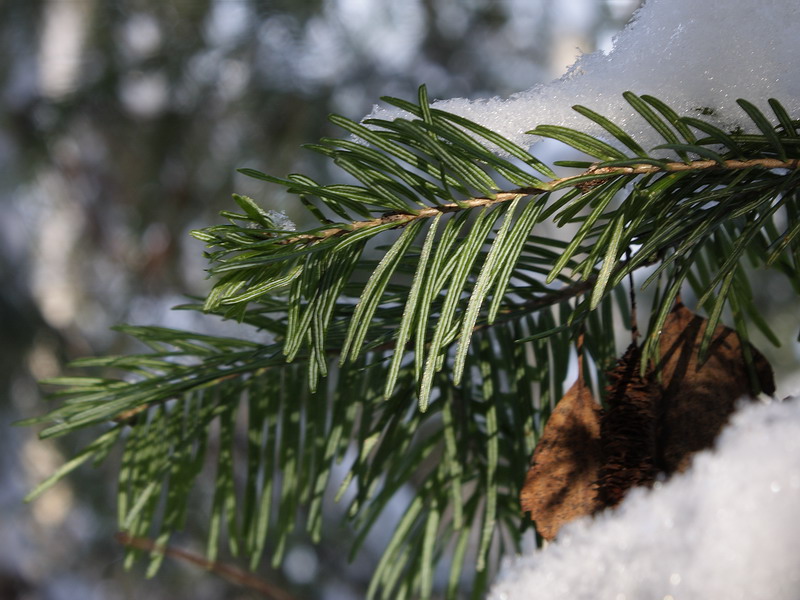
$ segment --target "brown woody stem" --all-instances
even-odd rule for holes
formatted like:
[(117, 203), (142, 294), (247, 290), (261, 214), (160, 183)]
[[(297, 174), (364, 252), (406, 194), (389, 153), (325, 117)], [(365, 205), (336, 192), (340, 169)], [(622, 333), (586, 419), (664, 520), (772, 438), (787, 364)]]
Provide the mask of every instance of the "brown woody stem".
[(264, 580), (241, 570), (233, 566), (215, 561), (210, 561), (202, 557), (182, 549), (159, 544), (149, 538), (137, 536), (132, 536), (124, 532), (119, 532), (115, 537), (118, 542), (125, 546), (153, 553), (161, 554), (187, 562), (214, 573), (235, 584), (250, 589), (271, 600), (297, 600), (292, 595)]

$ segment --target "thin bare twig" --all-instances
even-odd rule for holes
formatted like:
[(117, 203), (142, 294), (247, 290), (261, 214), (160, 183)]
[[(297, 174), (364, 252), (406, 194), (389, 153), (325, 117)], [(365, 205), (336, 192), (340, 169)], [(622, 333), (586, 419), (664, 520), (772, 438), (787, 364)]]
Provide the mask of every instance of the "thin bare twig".
[(146, 537), (132, 536), (124, 532), (120, 532), (114, 537), (118, 542), (126, 546), (149, 552), (153, 552), (188, 562), (218, 575), (232, 583), (252, 590), (271, 600), (299, 600), (295, 597), (268, 582), (233, 566), (215, 561), (210, 561), (200, 556), (182, 549), (161, 545)]

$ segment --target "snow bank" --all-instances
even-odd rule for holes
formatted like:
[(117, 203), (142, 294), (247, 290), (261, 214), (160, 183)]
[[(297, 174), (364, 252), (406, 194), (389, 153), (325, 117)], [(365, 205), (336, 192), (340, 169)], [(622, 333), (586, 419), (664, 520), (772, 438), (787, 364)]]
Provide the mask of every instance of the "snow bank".
[(800, 399), (781, 403), (751, 404), (741, 409), (721, 436), (716, 450), (698, 454), (691, 469), (652, 490), (636, 489), (617, 510), (568, 524), (548, 548), (505, 564), (489, 596), (490, 600), (758, 600), (797, 600), (800, 596)]
[[(744, 97), (770, 115), (767, 99), (774, 97), (780, 100), (791, 114), (800, 114), (800, 37), (796, 34), (800, 19), (800, 3), (795, 0), (763, 0), (755, 4), (749, 0), (650, 0), (636, 13), (627, 28), (616, 37), (611, 52), (583, 55), (562, 78), (546, 85), (540, 85), (506, 99), (477, 100), (455, 99), (436, 102), (433, 106), (471, 118), (526, 147), (535, 139), (524, 133), (540, 124), (565, 125), (602, 137), (602, 130), (570, 109), (572, 105), (582, 104), (612, 119), (635, 137), (647, 149), (665, 142), (625, 102), (621, 94), (629, 89), (639, 95), (650, 94), (664, 101), (682, 115), (699, 116), (706, 108), (713, 108), (716, 123), (730, 130), (741, 124), (747, 131), (755, 131), (735, 101)], [(386, 118), (390, 111), (376, 108), (372, 115)]]

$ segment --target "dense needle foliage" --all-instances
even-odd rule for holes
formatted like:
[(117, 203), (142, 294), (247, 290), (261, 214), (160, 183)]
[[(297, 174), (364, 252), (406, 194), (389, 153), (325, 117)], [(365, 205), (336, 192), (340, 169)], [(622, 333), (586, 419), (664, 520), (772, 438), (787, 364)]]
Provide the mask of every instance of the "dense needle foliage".
[[(244, 196), (233, 196), (241, 211), (222, 213), (229, 223), (193, 232), (206, 246), (215, 288), (203, 302), (180, 307), (233, 318), (256, 328), (251, 339), (222, 338), (156, 327), (121, 327), (153, 349), (149, 353), (79, 360), (74, 366), (98, 369), (102, 376), (58, 378), (57, 408), (30, 422), (46, 423), (42, 437), (60, 436), (87, 427), (97, 432), (96, 440), (31, 494), (35, 496), (84, 462), (100, 463), (118, 444), (123, 446), (118, 500), (119, 528), (164, 545), (174, 531), (183, 529), (195, 479), (211, 460), (216, 462), (215, 494), (209, 519), (208, 556), (213, 560), (223, 539), (256, 570), (263, 559), (280, 565), (291, 534), (301, 526), (317, 541), (324, 533), (326, 492), (337, 486), (355, 535), (354, 554), (372, 527), (385, 526), (384, 510), (402, 489), (415, 490), (374, 574), (370, 594), (381, 598), (480, 595), (499, 556), (517, 549), (527, 522), (517, 499), (537, 437), (564, 382), (579, 332), (599, 387), (616, 357), (615, 327), (629, 323), (627, 281), (632, 272), (647, 269), (640, 281), (654, 295), (642, 360), (655, 357), (660, 329), (681, 290), (693, 292), (714, 329), (727, 305), (742, 340), (753, 326), (775, 340), (752, 300), (747, 271), (765, 266), (783, 273), (800, 295), (799, 124), (774, 100), (769, 116), (742, 99), (739, 103), (759, 133), (725, 131), (698, 117), (681, 117), (656, 98), (625, 93), (626, 101), (664, 138), (664, 145), (647, 150), (613, 122), (583, 106), (574, 109), (607, 130), (605, 141), (564, 127), (539, 125), (531, 133), (560, 141), (589, 156), (585, 162), (559, 162), (573, 173), (562, 177), (519, 146), (466, 119), (431, 108), (422, 87), (418, 103), (385, 99), (406, 111), (405, 118), (358, 123), (333, 116), (346, 135), (310, 146), (348, 172), (347, 183), (324, 185), (296, 173), (284, 179), (245, 169), (246, 174), (287, 188), (320, 224), (302, 232), (278, 230), (274, 214)], [(574, 232), (568, 242), (552, 235), (558, 226)], [(442, 562), (449, 572), (443, 587), (434, 575)], [(153, 553), (151, 573), (164, 557)]]

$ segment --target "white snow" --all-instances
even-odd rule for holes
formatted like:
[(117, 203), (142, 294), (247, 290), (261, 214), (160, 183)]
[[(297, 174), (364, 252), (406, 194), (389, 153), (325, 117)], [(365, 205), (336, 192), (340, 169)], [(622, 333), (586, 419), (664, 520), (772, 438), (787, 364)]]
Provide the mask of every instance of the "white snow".
[[(646, 150), (665, 142), (633, 110), (621, 96), (624, 91), (652, 95), (667, 103), (680, 115), (699, 116), (703, 108), (714, 108), (716, 123), (730, 130), (739, 124), (747, 131), (757, 131), (736, 103), (737, 98), (748, 99), (769, 116), (771, 112), (766, 101), (772, 97), (778, 98), (792, 115), (800, 113), (800, 37), (796, 34), (800, 21), (800, 3), (795, 0), (762, 0), (756, 4), (750, 0), (649, 0), (637, 11), (626, 29), (615, 38), (612, 50), (607, 53), (601, 51), (581, 56), (562, 78), (545, 85), (539, 85), (505, 99), (496, 97), (488, 100), (451, 99), (436, 102), (433, 106), (470, 118), (527, 147), (535, 139), (525, 133), (541, 123), (568, 126), (599, 136), (604, 136), (603, 130), (571, 109), (574, 104), (584, 105), (611, 119), (630, 133)], [(398, 114), (394, 111), (376, 107), (371, 116), (383, 118)]]
[(297, 226), (287, 215), (285, 211), (267, 210), (267, 216), (272, 221), (275, 226), (275, 228), (284, 231), (295, 231)]
[(751, 404), (740, 409), (719, 439), (717, 449), (697, 455), (691, 469), (652, 490), (635, 489), (617, 510), (571, 523), (562, 529), (557, 540), (545, 549), (505, 563), (488, 600), (791, 600), (800, 599), (800, 398), (779, 403)]

